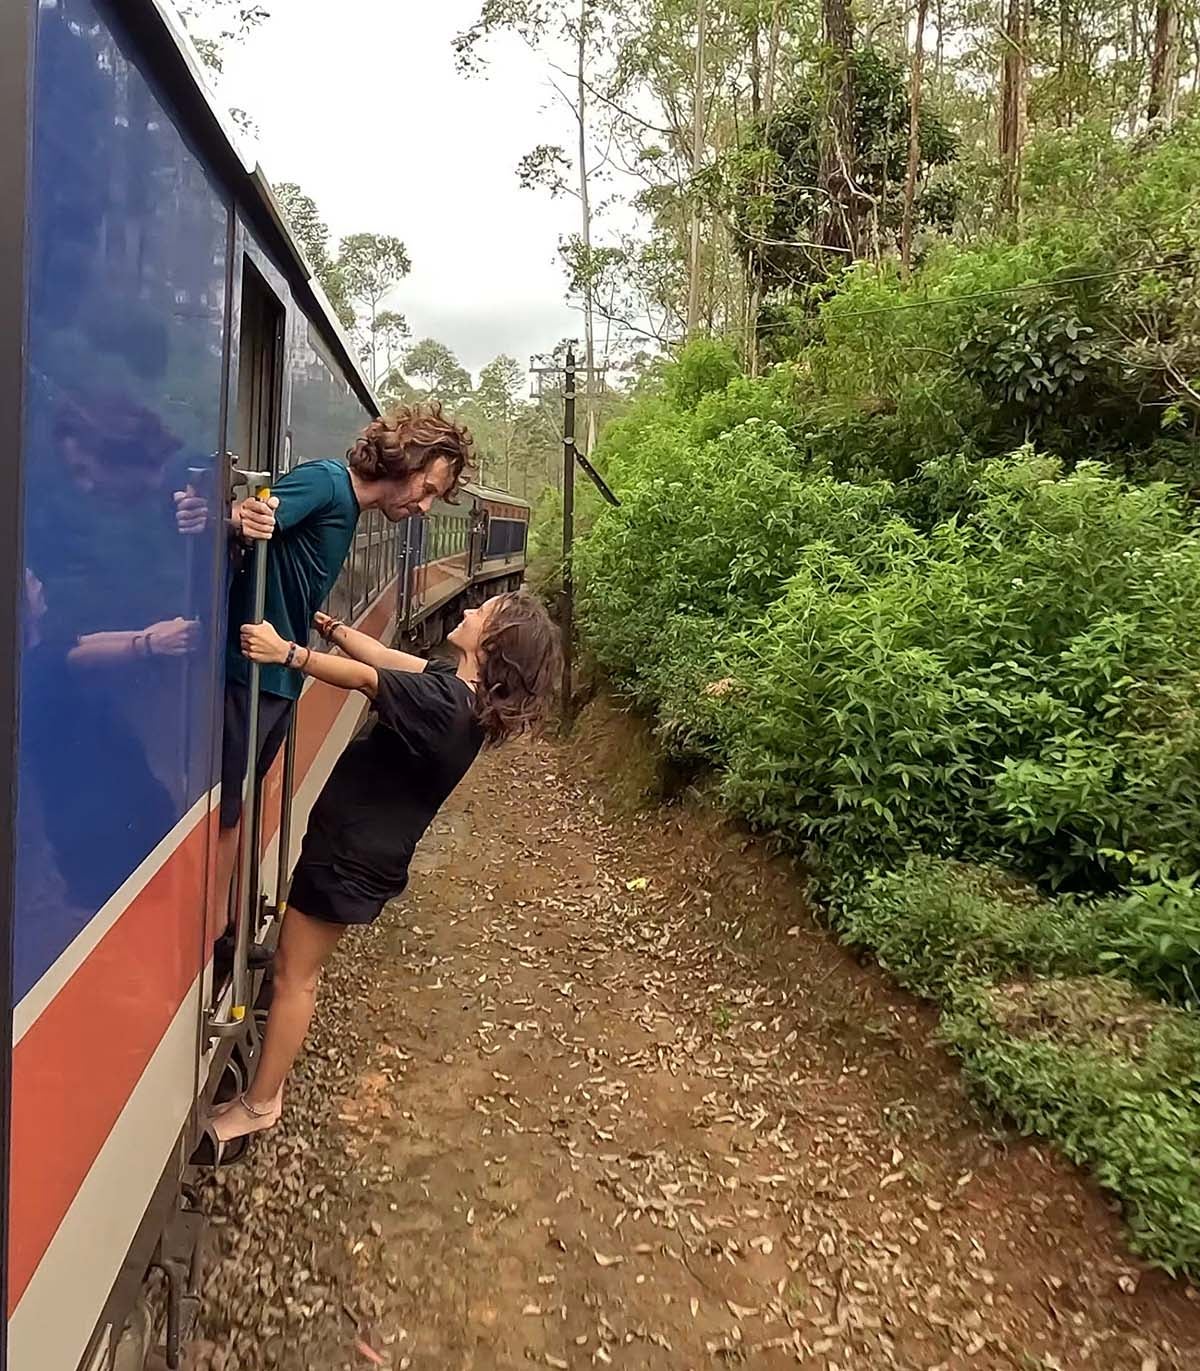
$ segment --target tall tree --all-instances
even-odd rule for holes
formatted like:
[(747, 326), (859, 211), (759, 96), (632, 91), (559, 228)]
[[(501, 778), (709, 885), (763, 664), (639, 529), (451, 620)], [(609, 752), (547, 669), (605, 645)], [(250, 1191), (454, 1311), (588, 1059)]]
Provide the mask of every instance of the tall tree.
[(379, 346), (379, 326), (380, 306), (393, 289), (411, 271), (411, 262), (403, 242), (397, 237), (374, 233), (361, 232), (342, 238), (339, 248), (337, 269), (344, 281), (348, 299), (366, 313), (362, 323), (372, 385), (378, 380), (377, 357)]
[(911, 66), (908, 161), (905, 184), (900, 244), (903, 271), (907, 274), (911, 267), (914, 210), (921, 151), (921, 104), (922, 96), (925, 30), (929, 0), (918, 0), (916, 22)]
[(355, 314), (346, 292), (346, 283), (338, 264), (331, 258), (329, 250), (329, 231), (314, 200), (295, 183), (283, 182), (273, 185), (273, 190), (308, 260), (309, 264), (343, 327), (349, 331), (355, 325)]
[(374, 343), (376, 354), (371, 360), (372, 373), (381, 376), (388, 376), (400, 365), (402, 344), (410, 335), (410, 329), (403, 314), (392, 310), (380, 310), (376, 317)]
[(689, 281), (687, 327), (689, 335), (696, 333), (700, 323), (701, 281), (702, 208), (695, 186), (703, 167), (706, 128), (704, 88), (707, 0), (696, 0), (696, 37), (695, 70), (692, 111), (692, 133), (691, 174), (693, 182), (691, 197), (692, 204), (688, 272)]
[(830, 247), (843, 249), (856, 256), (862, 252), (862, 193), (858, 184), (854, 110), (854, 23), (849, 0), (822, 0), (821, 11), (827, 66), (823, 123), (820, 139), (820, 164), (818, 184), (823, 200), (822, 242)]
[(432, 338), (424, 338), (413, 344), (404, 354), (403, 367), (407, 376), (422, 381), (429, 397), (453, 406), (471, 391), (470, 377), (451, 350), (444, 344)]
[(1151, 62), (1147, 116), (1152, 120), (1160, 118), (1169, 122), (1173, 117), (1178, 88), (1179, 38), (1179, 0), (1158, 0), (1155, 6), (1154, 36)]
[[(604, 46), (604, 19), (611, 0), (571, 0), (559, 7), (541, 0), (484, 0), (478, 20), (453, 41), (460, 70), (475, 71), (482, 65), (482, 41), (498, 30), (514, 31), (533, 50), (546, 56), (555, 92), (571, 114), (576, 134), (574, 186), (569, 185), (564, 172), (571, 166), (563, 148), (544, 144), (523, 159), (517, 170), (523, 186), (544, 186), (554, 194), (569, 192), (578, 200), (580, 211), (579, 241), (585, 255), (593, 250), (594, 218), (592, 151), (592, 93), (597, 87), (596, 61)], [(585, 341), (584, 373), (586, 382), (584, 394), (588, 451), (593, 445), (596, 432), (595, 415), (596, 310), (592, 271), (581, 275)], [(569, 51), (573, 60), (568, 68), (560, 63), (558, 54)]]
[(1000, 111), (998, 145), (1002, 171), (1001, 208), (1006, 215), (1015, 218), (1019, 211), (1021, 163), (1027, 127), (1027, 52), (1029, 0), (1006, 0), (1002, 38), (1001, 77), (999, 97)]
[(490, 421), (498, 436), (504, 472), (504, 489), (510, 489), (512, 478), (512, 457), (517, 418), (522, 406), (521, 397), (526, 385), (526, 370), (513, 358), (502, 353), (481, 370), (474, 397), (476, 405)]

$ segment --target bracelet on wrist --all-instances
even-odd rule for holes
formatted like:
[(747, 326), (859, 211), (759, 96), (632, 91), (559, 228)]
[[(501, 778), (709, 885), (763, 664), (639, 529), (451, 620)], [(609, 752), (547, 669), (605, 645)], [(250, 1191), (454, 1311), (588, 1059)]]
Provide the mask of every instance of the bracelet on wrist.
[(293, 641), (289, 646), (289, 648), (283, 664), (285, 668), (292, 668), (294, 664), (296, 655), (298, 650), (298, 645)]

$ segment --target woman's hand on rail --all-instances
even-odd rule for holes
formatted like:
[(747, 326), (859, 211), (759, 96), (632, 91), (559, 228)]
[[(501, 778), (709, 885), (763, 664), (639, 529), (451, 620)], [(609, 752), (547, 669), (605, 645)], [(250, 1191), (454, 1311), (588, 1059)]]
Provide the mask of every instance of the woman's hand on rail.
[(282, 664), (286, 662), (291, 644), (283, 639), (270, 624), (264, 623), (243, 625), (241, 632), (241, 645), (243, 654), (252, 661), (262, 664)]
[(200, 626), (197, 620), (188, 620), (178, 617), (151, 625), (140, 635), (144, 642), (146, 655), (161, 656), (183, 656), (197, 649), (200, 642)]

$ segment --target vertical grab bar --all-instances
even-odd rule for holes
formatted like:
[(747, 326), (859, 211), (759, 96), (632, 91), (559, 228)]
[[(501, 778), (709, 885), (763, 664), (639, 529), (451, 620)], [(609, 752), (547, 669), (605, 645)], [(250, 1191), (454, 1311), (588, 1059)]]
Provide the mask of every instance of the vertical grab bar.
[[(249, 994), (249, 948), (251, 929), (260, 899), (253, 878), (258, 870), (257, 849), (259, 839), (257, 765), (260, 704), (260, 664), (251, 661), (247, 693), (247, 763), (243, 779), (240, 848), (237, 876), (237, 905), (231, 1006), (228, 1020), (212, 1020), (209, 1026), (210, 1037), (227, 1037), (240, 1033), (245, 1019)], [(256, 540), (254, 546), (253, 587), (253, 622), (262, 624), (265, 614), (268, 540)], [(236, 474), (254, 489), (256, 499), (270, 499), (270, 472), (240, 472)]]
[[(249, 943), (259, 901), (257, 892), (252, 888), (259, 864), (259, 828), (257, 758), (260, 715), (261, 669), (257, 662), (251, 662), (248, 683), (247, 766), (243, 781), (242, 818), (238, 883), (238, 905), (236, 926), (231, 1021), (239, 1023), (245, 1018), (249, 988)], [(253, 623), (260, 624), (264, 621), (265, 611), (268, 541), (259, 539), (254, 546)], [(266, 501), (270, 498), (269, 473), (254, 473), (248, 478), (256, 488), (256, 498)]]

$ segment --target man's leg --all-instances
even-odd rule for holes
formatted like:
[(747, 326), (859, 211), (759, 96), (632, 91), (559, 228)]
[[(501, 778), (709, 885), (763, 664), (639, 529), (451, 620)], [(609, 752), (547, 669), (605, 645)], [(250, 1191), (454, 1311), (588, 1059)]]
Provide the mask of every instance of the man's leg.
[(240, 820), (231, 827), (221, 826), (218, 831), (216, 862), (216, 879), (214, 895), (216, 910), (220, 920), (217, 927), (224, 927), (228, 909), (233, 876), (237, 861), (240, 837)]
[[(242, 795), (248, 755), (248, 695), (245, 687), (233, 682), (226, 687), (221, 771), (222, 789), (220, 824), (217, 845), (216, 880), (214, 896), (221, 927), (225, 927), (225, 918), (240, 849)], [(265, 693), (260, 698), (257, 780), (269, 770), (286, 738), (295, 702)]]

